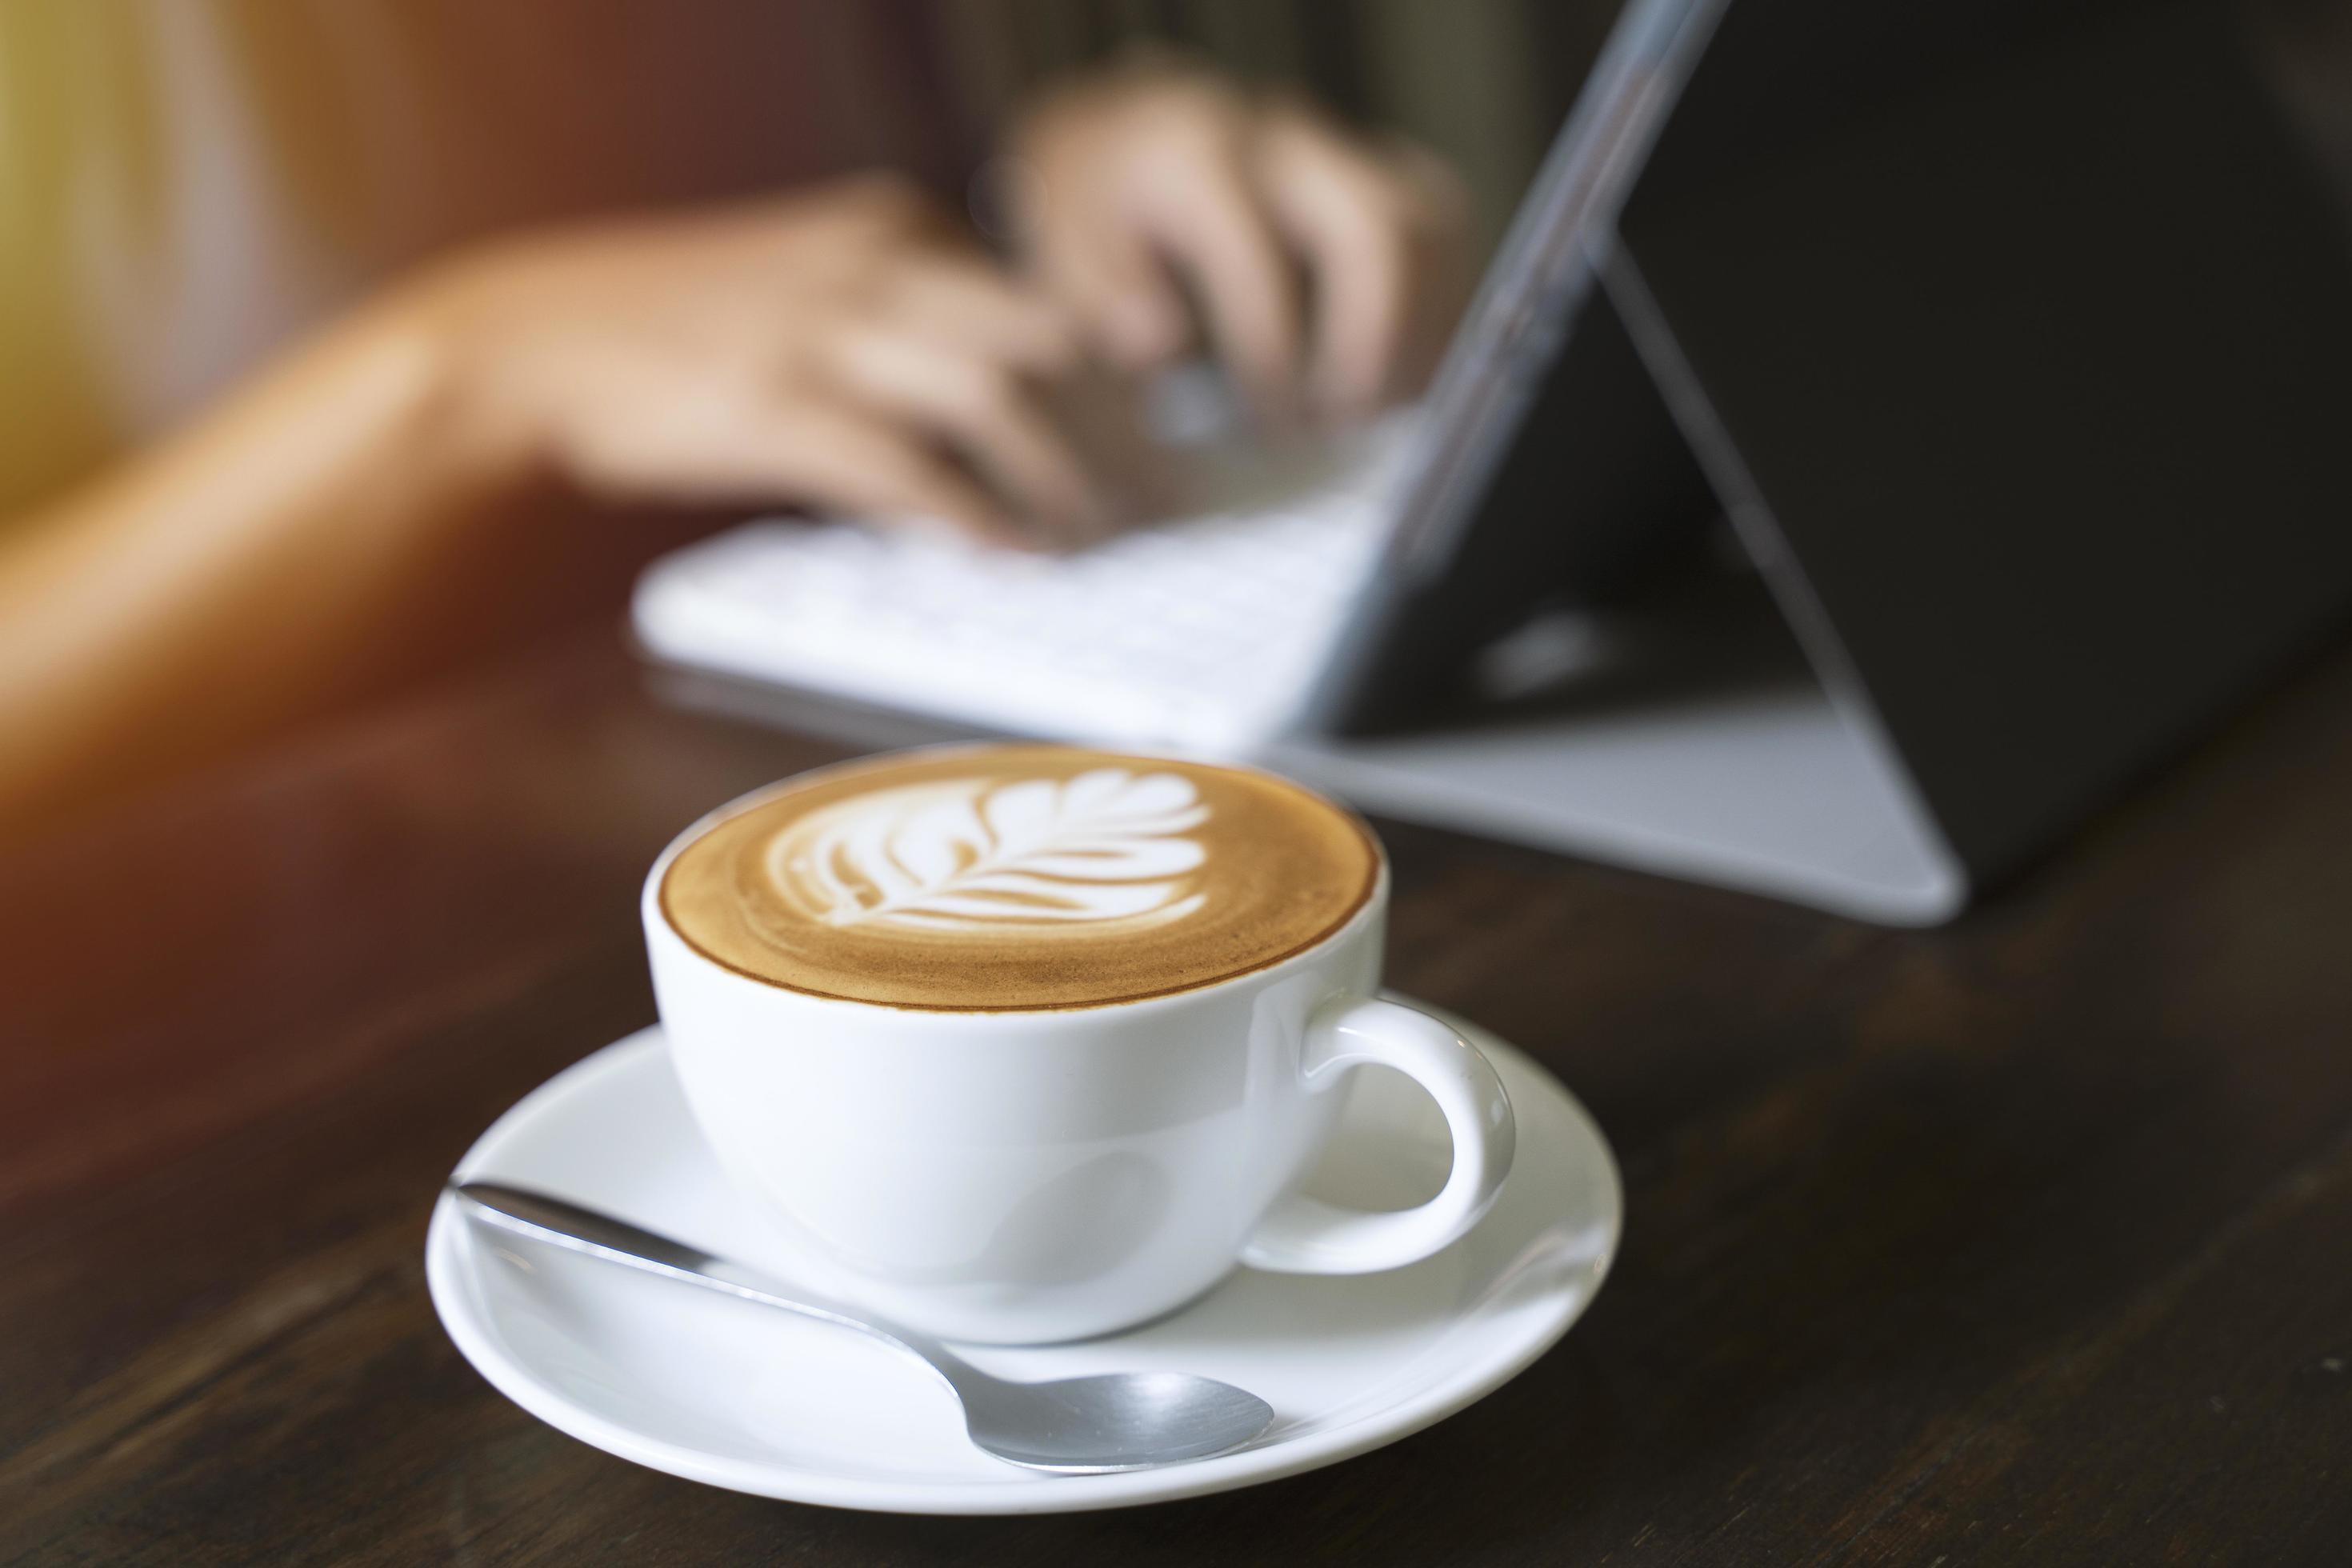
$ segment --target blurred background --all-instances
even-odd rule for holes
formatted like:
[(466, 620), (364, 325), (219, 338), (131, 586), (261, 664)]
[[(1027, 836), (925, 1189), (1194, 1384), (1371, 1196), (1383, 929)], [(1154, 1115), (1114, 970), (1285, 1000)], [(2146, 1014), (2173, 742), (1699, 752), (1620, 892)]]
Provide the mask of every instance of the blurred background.
[[(617, 618), (646, 564), (723, 523), (795, 506), (877, 519), (935, 510), (996, 542), (1081, 542), (1102, 524), (1051, 521), (1087, 410), (1110, 405), (1069, 355), (1134, 375), (1200, 354), (1237, 368), (1264, 432), (1276, 404), (1308, 404), (1364, 298), (1361, 384), (1307, 423), (1362, 427), (1421, 394), (1456, 311), (1496, 247), (1621, 13), (1610, 1), (974, 0), (974, 4), (402, 0), (0, 0), (0, 716), (17, 741), (0, 766), (0, 823), (56, 821), (230, 750), (583, 621)], [(1968, 36), (2174, 38), (2164, 17), (2218, 15), (2339, 205), (2352, 182), (2347, 7), (2317, 0), (2238, 5), (2078, 4), (2046, 28), (2033, 6), (1921, 13), (1953, 71), (1978, 70)], [(1709, 97), (1717, 142), (1738, 148), (1744, 111), (1797, 146), (1818, 61), (1869, 60), (1864, 8), (1751, 2), (1730, 15), (1768, 43), (1738, 90)], [(869, 309), (841, 276), (915, 258), (964, 301), (944, 337), (1036, 331), (974, 372), (907, 339), (829, 345), (833, 325), (767, 317)], [(1768, 212), (1704, 244), (1659, 217), (1654, 247), (1752, 325), (1786, 306), (1756, 238), (1781, 241)], [(778, 406), (772, 429), (747, 428), (737, 343), (770, 332), (849, 391)], [(1189, 318), (1127, 333), (1086, 234), (1133, 221), (1150, 286)], [(1281, 255), (1272, 306), (1167, 208), (1216, 214), (1230, 196)], [(1549, 410), (1546, 429), (1597, 446), (1673, 443), (1666, 489), (1715, 510), (1660, 407), (1637, 429)], [(1876, 451), (1839, 400), (1782, 368), (1786, 421)], [(844, 177), (881, 169), (910, 177), (932, 205), (850, 219)], [(791, 271), (783, 244), (834, 222), (882, 227), (814, 271)], [(1882, 196), (1915, 189), (1964, 206), (1974, 177), (1916, 163), (1873, 172)], [(2194, 82), (2179, 89), (2181, 174), (2227, 186), (2227, 137), (2202, 170)], [(1915, 613), (1902, 574), (1940, 570), (1926, 544), (1861, 584), (1899, 618)], [(1968, 226), (1990, 268), (2033, 247), (2001, 218)], [(1772, 360), (1760, 342), (1699, 369), (1718, 394)], [(2004, 93), (2032, 89), (1986, 67), (1976, 121), (1997, 147)], [(2257, 231), (2224, 219), (2200, 244), (2261, 251)], [(2084, 77), (2075, 123), (2100, 137), (2102, 78)], [(788, 191), (814, 195), (789, 216), (742, 218)], [(2285, 467), (2215, 439), (2212, 464)], [(776, 245), (772, 296), (741, 256)], [(1391, 684), (1426, 658), (1428, 639), (1402, 641)], [(2154, 270), (2134, 284), (2160, 302), (2186, 297)], [(1482, 605), (1528, 559), (1486, 566)], [(2152, 344), (2171, 328), (2151, 318), (2115, 329)], [(2032, 165), (2064, 166), (2079, 149), (2052, 142)], [(1953, 279), (1919, 279), (1920, 300), (1952, 298)], [(1795, 238), (1852, 257), (1853, 234)], [(1890, 56), (1888, 90), (1926, 79)], [(1223, 158), (1226, 185), (1186, 184)]]

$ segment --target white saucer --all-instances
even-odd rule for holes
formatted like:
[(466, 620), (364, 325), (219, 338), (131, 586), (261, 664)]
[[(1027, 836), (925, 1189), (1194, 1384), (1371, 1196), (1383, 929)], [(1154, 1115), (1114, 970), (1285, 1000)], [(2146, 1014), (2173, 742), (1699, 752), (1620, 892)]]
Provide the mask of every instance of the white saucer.
[[(748, 1493), (835, 1506), (920, 1513), (994, 1514), (1091, 1510), (1205, 1494), (1299, 1473), (1368, 1451), (1437, 1422), (1502, 1385), (1559, 1339), (1593, 1297), (1612, 1260), (1622, 1224), (1621, 1180), (1599, 1128), (1554, 1077), (1489, 1034), (1462, 1026), (1496, 1063), (1519, 1121), (1517, 1162), (1495, 1208), (1468, 1237), (1422, 1263), (1385, 1274), (1330, 1279), (1242, 1271), (1171, 1317), (1117, 1336), (1058, 1347), (973, 1349), (971, 1361), (1003, 1376), (1041, 1379), (1113, 1370), (1188, 1370), (1235, 1383), (1267, 1399), (1278, 1415), (1251, 1448), (1183, 1466), (1099, 1476), (1056, 1477), (1014, 1468), (969, 1447), (953, 1398), (919, 1366), (863, 1337), (525, 1242), (486, 1235), (441, 1200), (429, 1228), (426, 1260), (430, 1295), (456, 1345), (495, 1387), (532, 1414), (581, 1440), (654, 1468)], [(541, 1187), (792, 1278), (790, 1247), (735, 1193), (702, 1147), (671, 1075), (659, 1029), (647, 1029), (601, 1050), (545, 1083), (499, 1119), (458, 1165), (462, 1176)], [(1426, 1099), (1399, 1074), (1358, 1072), (1345, 1128), (1309, 1184), (1321, 1197), (1362, 1207), (1395, 1207), (1434, 1192), (1448, 1157), (1444, 1130)]]

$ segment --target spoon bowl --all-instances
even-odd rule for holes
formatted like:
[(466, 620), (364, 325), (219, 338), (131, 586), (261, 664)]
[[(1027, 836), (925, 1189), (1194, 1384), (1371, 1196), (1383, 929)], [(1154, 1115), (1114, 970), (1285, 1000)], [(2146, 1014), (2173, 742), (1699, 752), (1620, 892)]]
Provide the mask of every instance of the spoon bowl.
[(976, 1446), (1010, 1463), (1057, 1473), (1109, 1473), (1204, 1458), (1238, 1447), (1263, 1434), (1275, 1414), (1262, 1399), (1233, 1385), (1190, 1373), (1124, 1372), (1026, 1384), (990, 1379), (988, 1386), (958, 1388), (965, 1405), (967, 1429)]

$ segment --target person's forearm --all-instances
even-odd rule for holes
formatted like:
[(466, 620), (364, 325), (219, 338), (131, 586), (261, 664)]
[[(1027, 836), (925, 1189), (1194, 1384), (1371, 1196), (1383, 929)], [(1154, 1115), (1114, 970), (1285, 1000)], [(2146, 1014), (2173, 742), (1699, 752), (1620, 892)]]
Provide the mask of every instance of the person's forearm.
[(129, 775), (173, 764), (318, 705), (367, 672), (383, 607), (429, 567), (435, 552), (507, 473), (459, 427), (445, 347), (397, 305), (380, 305), (326, 332), (187, 429), (32, 518), (17, 520), (0, 546), (0, 827), (49, 815)]

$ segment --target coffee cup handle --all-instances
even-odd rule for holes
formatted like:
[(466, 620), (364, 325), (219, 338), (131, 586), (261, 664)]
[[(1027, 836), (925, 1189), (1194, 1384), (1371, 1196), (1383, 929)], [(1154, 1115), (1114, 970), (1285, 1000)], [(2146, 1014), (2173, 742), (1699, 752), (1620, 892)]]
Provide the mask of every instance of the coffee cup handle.
[(1430, 1015), (1383, 998), (1340, 997), (1324, 1005), (1307, 1022), (1301, 1070), (1310, 1092), (1329, 1092), (1355, 1068), (1375, 1064), (1394, 1068), (1413, 1079), (1434, 1100), (1448, 1124), (1453, 1148), (1452, 1168), (1443, 1189), (1425, 1204), (1391, 1213), (1347, 1210), (1294, 1192), (1278, 1200), (1241, 1253), (1241, 1262), (1258, 1269), (1287, 1273), (1358, 1274), (1399, 1268), (1434, 1253), (1465, 1234), (1494, 1203), (1515, 1157), (1516, 1124), (1509, 1100), (1490, 1062), (1454, 1028)]

